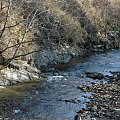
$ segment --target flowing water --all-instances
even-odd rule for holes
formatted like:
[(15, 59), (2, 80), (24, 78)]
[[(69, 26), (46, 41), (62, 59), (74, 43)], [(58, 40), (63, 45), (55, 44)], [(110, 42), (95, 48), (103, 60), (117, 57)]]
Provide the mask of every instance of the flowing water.
[(49, 77), (45, 80), (40, 82), (38, 87), (37, 88), (26, 93), (26, 97), (19, 105), (15, 106), (12, 113), (8, 117), (12, 120), (12, 119), (17, 120), (74, 120), (75, 114), (76, 116), (76, 111), (78, 111), (81, 109), (86, 107), (86, 103), (89, 101), (89, 97), (92, 93), (83, 92), (78, 89), (77, 90), (77, 86), (86, 85), (91, 85), (91, 83), (96, 82), (96, 83), (107, 82), (107, 80), (94, 80), (90, 78), (86, 78), (85, 71), (102, 73), (105, 75), (110, 75), (110, 71), (120, 71), (120, 51), (115, 50), (110, 52), (100, 54), (96, 54), (81, 61), (80, 58), (77, 58), (75, 63), (71, 65), (71, 67), (61, 72), (55, 72), (47, 73), (45, 74)]

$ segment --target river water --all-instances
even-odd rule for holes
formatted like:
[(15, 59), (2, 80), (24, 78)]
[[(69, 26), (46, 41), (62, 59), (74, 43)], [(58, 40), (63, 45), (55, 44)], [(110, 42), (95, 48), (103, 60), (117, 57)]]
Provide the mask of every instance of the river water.
[(74, 118), (76, 114), (76, 112), (83, 108), (86, 108), (86, 104), (89, 100), (89, 97), (93, 94), (91, 93), (83, 92), (76, 88), (79, 86), (84, 85), (91, 85), (91, 83), (97, 83), (106, 82), (108, 81), (104, 79), (102, 80), (94, 80), (90, 78), (87, 78), (85, 74), (86, 71), (103, 73), (105, 75), (111, 75), (110, 71), (120, 71), (120, 51), (118, 50), (113, 50), (115, 51), (107, 52), (108, 53), (95, 54), (89, 57), (82, 60), (82, 62), (80, 58), (76, 58), (75, 63), (71, 65), (71, 67), (61, 72), (56, 72), (46, 73), (47, 77), (48, 76), (46, 80), (40, 82), (37, 88), (34, 89), (26, 93), (25, 98), (19, 105), (15, 106), (12, 113), (8, 117), (12, 120), (12, 119), (17, 120), (74, 120)]

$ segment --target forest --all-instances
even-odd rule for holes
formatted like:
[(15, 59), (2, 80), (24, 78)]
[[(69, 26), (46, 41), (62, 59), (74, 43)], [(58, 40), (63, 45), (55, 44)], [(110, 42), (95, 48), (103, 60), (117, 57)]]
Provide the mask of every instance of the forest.
[(7, 120), (120, 120), (120, 43), (120, 0), (0, 0), (0, 120)]

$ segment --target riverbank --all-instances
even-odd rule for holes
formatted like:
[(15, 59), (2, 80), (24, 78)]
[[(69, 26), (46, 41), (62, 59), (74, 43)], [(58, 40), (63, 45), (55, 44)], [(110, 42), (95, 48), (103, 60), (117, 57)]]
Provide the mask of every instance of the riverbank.
[[(108, 81), (108, 83), (106, 83), (96, 84), (96, 83), (91, 86), (86, 86), (82, 87), (82, 91), (87, 92), (92, 92), (92, 96), (90, 98), (90, 102), (87, 103), (87, 108), (85, 109), (83, 109), (77, 112), (77, 114), (79, 117), (88, 118), (85, 116), (91, 116), (89, 117), (93, 120), (119, 120), (120, 118), (120, 72), (113, 72), (113, 75), (109, 76), (106, 77), (106, 78)], [(85, 114), (86, 113), (88, 114)]]

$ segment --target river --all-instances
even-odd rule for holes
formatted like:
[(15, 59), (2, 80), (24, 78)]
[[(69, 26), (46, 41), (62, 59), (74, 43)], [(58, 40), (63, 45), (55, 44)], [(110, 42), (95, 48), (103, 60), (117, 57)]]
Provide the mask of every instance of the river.
[(74, 118), (76, 114), (76, 112), (83, 108), (86, 108), (86, 104), (89, 100), (89, 97), (93, 94), (91, 93), (79, 91), (81, 90), (76, 88), (79, 86), (84, 85), (90, 85), (93, 83), (104, 83), (108, 81), (106, 79), (100, 80), (94, 80), (90, 78), (87, 78), (85, 74), (86, 71), (93, 72), (97, 72), (101, 73), (105, 75), (110, 75), (111, 73), (109, 72), (114, 71), (119, 71), (120, 69), (120, 51), (118, 50), (114, 50), (110, 52), (95, 54), (82, 60), (79, 58), (75, 58), (75, 63), (71, 65), (71, 67), (63, 71), (59, 72), (55, 72), (45, 73), (47, 76), (46, 80), (40, 82), (37, 88), (33, 89), (25, 94), (26, 98), (22, 101), (21, 101), (19, 105), (15, 106), (14, 107), (11, 113), (6, 117), (11, 120), (74, 120)]

